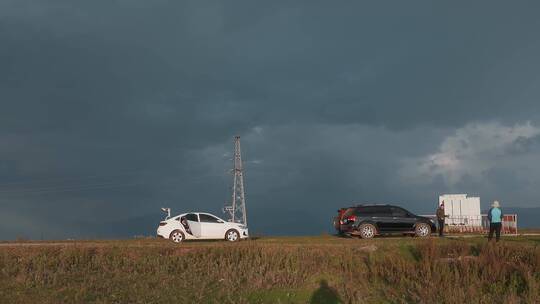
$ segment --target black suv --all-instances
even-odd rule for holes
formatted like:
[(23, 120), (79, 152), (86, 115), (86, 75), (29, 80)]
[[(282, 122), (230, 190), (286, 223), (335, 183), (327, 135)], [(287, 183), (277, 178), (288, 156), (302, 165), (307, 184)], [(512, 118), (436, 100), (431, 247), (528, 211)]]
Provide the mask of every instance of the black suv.
[(355, 235), (364, 238), (371, 238), (378, 234), (401, 233), (406, 234), (410, 233), (420, 237), (426, 237), (437, 230), (435, 224), (428, 218), (416, 215), (400, 207), (391, 205), (360, 205), (353, 207), (338, 209), (338, 216), (334, 220), (335, 226), (339, 234)]

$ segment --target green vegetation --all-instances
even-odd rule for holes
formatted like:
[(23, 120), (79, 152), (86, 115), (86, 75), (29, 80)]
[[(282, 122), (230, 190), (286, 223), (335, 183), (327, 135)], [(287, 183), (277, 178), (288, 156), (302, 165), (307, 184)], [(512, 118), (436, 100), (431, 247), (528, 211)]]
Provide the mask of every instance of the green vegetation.
[(0, 247), (0, 303), (277, 303), (538, 303), (540, 296), (540, 238), (532, 236), (506, 238), (498, 244), (487, 244), (486, 239), (477, 237), (454, 239), (379, 238), (372, 240), (349, 239), (330, 236), (317, 237), (263, 238), (233, 244), (222, 242), (193, 242), (176, 245), (164, 240), (149, 240), (71, 242), (64, 244), (44, 243), (39, 246), (22, 243)]

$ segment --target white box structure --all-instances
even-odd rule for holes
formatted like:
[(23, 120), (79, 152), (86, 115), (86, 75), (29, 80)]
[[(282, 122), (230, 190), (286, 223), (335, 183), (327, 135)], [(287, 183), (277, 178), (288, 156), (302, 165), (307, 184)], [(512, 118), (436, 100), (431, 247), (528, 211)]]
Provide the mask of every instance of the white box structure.
[(480, 203), (480, 197), (467, 197), (467, 194), (446, 194), (439, 196), (439, 205), (444, 202), (445, 215), (449, 216), (444, 223), (450, 226), (482, 227), (482, 219)]

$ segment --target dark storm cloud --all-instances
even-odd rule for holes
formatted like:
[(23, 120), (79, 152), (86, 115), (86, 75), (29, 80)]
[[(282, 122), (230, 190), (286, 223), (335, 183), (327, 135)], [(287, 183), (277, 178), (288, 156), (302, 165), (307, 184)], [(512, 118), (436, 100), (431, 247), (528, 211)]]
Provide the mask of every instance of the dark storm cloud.
[[(484, 4), (465, 9), (416, 4), (327, 6), (319, 4), (264, 8), (245, 7), (245, 3), (234, 5), (215, 4), (211, 5), (166, 3), (150, 4), (129, 2), (51, 5), (27, 3), (27, 10), (19, 8), (13, 18), (7, 14), (8, 40), (11, 72), (10, 79), (40, 86), (59, 109), (71, 104), (82, 114), (93, 107), (97, 96), (115, 101), (94, 111), (114, 114), (133, 106), (133, 101), (174, 104), (169, 110), (185, 113), (204, 114), (205, 106), (197, 104), (220, 105), (230, 112), (247, 107), (247, 121), (312, 120), (326, 122), (343, 121), (392, 125), (408, 125), (424, 122), (461, 124), (469, 119), (519, 112), (503, 94), (526, 94), (535, 71), (529, 59), (540, 49), (535, 33), (540, 23), (528, 7), (492, 5), (487, 12)], [(260, 108), (249, 105), (258, 102), (272, 103), (271, 107)], [(460, 113), (456, 119), (440, 113)], [(401, 110), (416, 109), (403, 116)], [(178, 120), (185, 117), (172, 115), (169, 119)]]
[[(15, 1), (0, 2), (0, 200), (2, 210), (0, 238), (26, 234), (37, 237), (41, 231), (53, 236), (114, 236), (115, 222), (141, 233), (153, 233), (144, 226), (158, 219), (155, 210), (164, 203), (183, 209), (218, 209), (227, 197), (230, 138), (235, 134), (247, 135), (244, 146), (253, 152), (247, 180), (254, 228), (266, 233), (283, 232), (285, 224), (295, 222), (282, 216), (281, 207), (288, 207), (295, 212), (308, 212), (315, 220), (301, 233), (322, 225), (340, 202), (363, 200), (403, 201), (417, 209), (441, 191), (452, 189), (434, 174), (429, 187), (415, 190), (396, 175), (417, 171), (402, 168), (405, 159), (420, 159), (436, 152), (444, 139), (471, 122), (497, 122), (507, 126), (528, 121), (539, 123), (538, 79), (540, 43), (535, 3), (476, 3), (463, 6), (417, 2), (331, 4), (326, 2), (285, 3), (134, 1)], [(506, 183), (507, 169), (487, 166), (486, 180), (494, 184)], [(503, 151), (526, 150), (532, 138), (527, 137)], [(526, 186), (522, 204), (532, 204), (537, 191)], [(277, 228), (263, 214), (272, 214), (281, 221)]]

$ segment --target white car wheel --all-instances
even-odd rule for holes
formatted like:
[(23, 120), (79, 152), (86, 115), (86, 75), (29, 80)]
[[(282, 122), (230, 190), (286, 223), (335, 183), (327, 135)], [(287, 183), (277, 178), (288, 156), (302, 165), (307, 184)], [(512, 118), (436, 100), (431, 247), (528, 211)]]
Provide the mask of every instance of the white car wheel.
[(170, 235), (170, 240), (176, 243), (181, 243), (184, 239), (184, 234), (179, 230), (174, 230)]
[(240, 236), (237, 230), (231, 229), (226, 232), (225, 238), (227, 241), (234, 242), (239, 240), (240, 238)]

